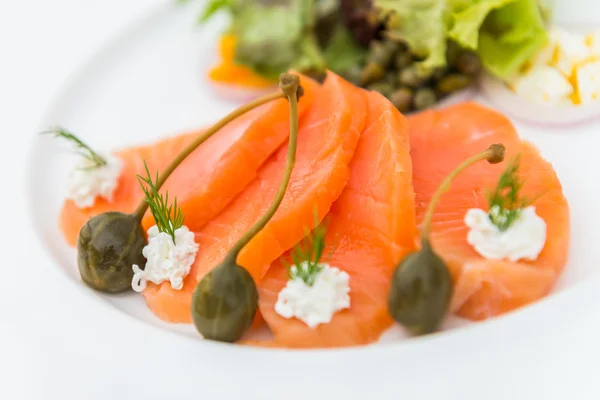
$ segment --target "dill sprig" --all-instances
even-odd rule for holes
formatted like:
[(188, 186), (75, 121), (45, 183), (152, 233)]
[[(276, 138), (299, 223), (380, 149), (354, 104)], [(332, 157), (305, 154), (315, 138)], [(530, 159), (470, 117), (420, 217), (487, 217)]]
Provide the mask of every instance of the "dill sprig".
[(518, 174), (520, 163), (520, 158), (519, 154), (510, 161), (502, 174), (494, 191), (488, 195), (489, 211), (490, 220), (502, 231), (506, 230), (519, 218), (522, 209), (532, 203), (519, 194), (524, 184)]
[(184, 219), (184, 215), (177, 203), (177, 199), (175, 197), (172, 205), (169, 205), (169, 196), (167, 191), (164, 196), (158, 192), (156, 184), (158, 181), (158, 173), (157, 171), (155, 180), (153, 180), (145, 160), (144, 162), (146, 173), (146, 177), (137, 175), (138, 181), (145, 195), (145, 199), (154, 218), (159, 232), (164, 232), (169, 234), (175, 243), (175, 231), (183, 226)]
[(320, 263), (323, 257), (325, 250), (325, 239), (327, 232), (327, 228), (326, 223), (322, 223), (316, 225), (312, 232), (307, 231), (306, 236), (290, 251), (290, 256), (294, 269), (288, 265), (286, 266), (290, 279), (301, 279), (309, 286), (313, 285), (318, 275), (322, 269)]
[(77, 150), (77, 154), (79, 154), (91, 162), (89, 169), (93, 169), (105, 166), (107, 165), (107, 160), (96, 152), (74, 134), (61, 127), (55, 127), (42, 132), (40, 134), (51, 134), (57, 137), (62, 138), (73, 143), (78, 151)]

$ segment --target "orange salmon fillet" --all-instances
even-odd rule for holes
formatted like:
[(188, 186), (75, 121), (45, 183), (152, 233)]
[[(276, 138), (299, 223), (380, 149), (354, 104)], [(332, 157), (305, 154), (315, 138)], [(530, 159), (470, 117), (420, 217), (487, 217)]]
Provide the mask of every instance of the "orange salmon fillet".
[[(300, 124), (296, 163), (287, 192), (279, 209), (267, 226), (244, 248), (238, 258), (238, 264), (247, 269), (258, 283), (263, 277), (271, 263), (302, 238), (306, 228), (314, 229), (313, 219), (315, 207), (319, 212), (319, 220), (323, 218), (342, 191), (349, 179), (349, 164), (366, 120), (366, 102), (364, 92), (330, 72), (322, 87), (316, 90), (314, 102)], [(181, 291), (173, 290), (167, 282), (161, 285), (150, 284), (143, 293), (149, 307), (159, 318), (172, 322), (191, 323), (190, 307), (192, 294), (198, 281), (223, 260), (231, 247), (266, 211), (272, 202), (282, 178), (287, 150), (285, 145), (258, 171), (258, 177), (220, 214), (195, 234), (200, 251)]]
[[(413, 163), (417, 221), (421, 221), (431, 197), (446, 175), (466, 158), (484, 150), (492, 143), (503, 143), (507, 149), (505, 162), (495, 165), (481, 162), (469, 168), (454, 181), (449, 192), (443, 195), (434, 215), (431, 236), (432, 247), (446, 261), (455, 282), (455, 291), (451, 309), (459, 315), (474, 320), (480, 320), (495, 316), (528, 304), (548, 294), (559, 276), (567, 261), (570, 234), (569, 207), (558, 178), (550, 163), (546, 161), (532, 144), (520, 140), (514, 127), (508, 119), (497, 112), (475, 103), (464, 103), (439, 111), (428, 111), (410, 118), (411, 134), (411, 152)], [(499, 177), (506, 167), (506, 162), (517, 153), (521, 153), (519, 174), (525, 183), (521, 195), (532, 199), (542, 194), (533, 204), (537, 213), (547, 223), (547, 241), (538, 259), (532, 262), (525, 261), (515, 262), (487, 260), (476, 253), (466, 240), (468, 229), (464, 222), (465, 213), (471, 208), (488, 209), (486, 191), (495, 189)]]
[(408, 122), (386, 98), (371, 91), (368, 95), (368, 120), (351, 163), (351, 178), (339, 199), (334, 203), (328, 217), (330, 222), (327, 239), (328, 254), (324, 256), (324, 261), (350, 274), (350, 308), (336, 313), (330, 322), (311, 329), (303, 322), (295, 318), (287, 319), (276, 313), (274, 307), (279, 293), (286, 284), (289, 275), (281, 261), (275, 262), (259, 285), (259, 304), (261, 313), (274, 335), (274, 341), (246, 342), (255, 345), (274, 347), (313, 348), (363, 345), (374, 342), (393, 322), (387, 311), (387, 300), (392, 272), (400, 260), (415, 248), (416, 228), (411, 164)]
[[(286, 140), (289, 134), (289, 107), (286, 99), (280, 99), (264, 105), (232, 121), (190, 154), (172, 174), (161, 191), (168, 190), (171, 196), (176, 196), (185, 217), (185, 224), (192, 230), (198, 230), (222, 210), (251, 182), (255, 179), (259, 168)], [(143, 198), (143, 193), (136, 178), (137, 174), (145, 175), (143, 162), (146, 161), (152, 175), (164, 169), (201, 131), (166, 139), (152, 145), (130, 148), (117, 153), (124, 166), (112, 202), (99, 198), (91, 208), (80, 209), (70, 200), (65, 201), (59, 219), (59, 224), (68, 245), (75, 246), (79, 231), (89, 218), (107, 211), (133, 212)], [(306, 92), (299, 102), (299, 117), (302, 118), (312, 102), (315, 90), (319, 85), (309, 78), (301, 76), (301, 82)], [(142, 222), (146, 230), (155, 223), (149, 211)]]

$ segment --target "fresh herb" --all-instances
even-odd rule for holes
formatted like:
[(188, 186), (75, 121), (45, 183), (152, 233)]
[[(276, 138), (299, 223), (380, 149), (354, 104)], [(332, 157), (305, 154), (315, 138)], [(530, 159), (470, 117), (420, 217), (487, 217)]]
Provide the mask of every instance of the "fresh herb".
[(146, 201), (155, 220), (159, 232), (164, 232), (169, 234), (175, 243), (175, 231), (183, 226), (184, 219), (184, 215), (179, 207), (175, 198), (172, 205), (169, 205), (169, 196), (167, 191), (164, 196), (158, 192), (157, 186), (158, 178), (158, 171), (154, 182), (151, 176), (145, 160), (144, 162), (146, 173), (146, 177), (137, 175), (138, 180), (144, 192)]
[(57, 127), (41, 132), (41, 134), (51, 134), (56, 137), (63, 138), (71, 142), (76, 146), (77, 152), (79, 154), (91, 162), (91, 165), (87, 168), (93, 169), (105, 166), (107, 165), (107, 160), (92, 149), (85, 143), (80, 139), (72, 133), (61, 127)]
[[(325, 240), (327, 233), (327, 227), (325, 222), (319, 224), (317, 220), (316, 226), (312, 232), (308, 232), (301, 242), (299, 243), (291, 250), (290, 256), (293, 266), (286, 265), (290, 280), (301, 279), (309, 286), (313, 285), (318, 275), (323, 268), (321, 262), (325, 249)], [(318, 215), (315, 212), (315, 221)]]
[(528, 206), (531, 203), (519, 193), (524, 185), (518, 174), (520, 163), (520, 157), (517, 155), (510, 161), (502, 174), (494, 191), (488, 194), (489, 212), (490, 221), (502, 231), (506, 230), (519, 218), (522, 209)]

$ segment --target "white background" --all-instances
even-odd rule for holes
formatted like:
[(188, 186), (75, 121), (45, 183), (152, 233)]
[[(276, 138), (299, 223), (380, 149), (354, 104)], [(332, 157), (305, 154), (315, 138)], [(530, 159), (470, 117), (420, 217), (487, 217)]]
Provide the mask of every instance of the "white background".
[[(43, 111), (66, 78), (118, 29), (160, 0), (0, 0), (0, 168), (3, 186), (0, 192), (0, 343), (0, 399), (148, 399), (156, 386), (156, 397), (177, 392), (178, 383), (169, 372), (169, 364), (143, 363), (133, 359), (117, 365), (113, 363), (116, 355), (128, 350), (125, 341), (134, 342), (138, 347), (148, 345), (148, 354), (153, 355), (150, 345), (160, 333), (138, 329), (143, 336), (123, 338), (122, 332), (133, 332), (126, 317), (116, 317), (114, 329), (96, 330), (91, 322), (96, 314), (102, 320), (110, 310), (78, 300), (77, 292), (63, 282), (50, 265), (33, 265), (44, 261), (42, 250), (30, 230), (25, 208), (24, 168), (29, 145)], [(482, 355), (461, 359), (462, 349), (456, 349), (456, 365), (477, 361), (482, 362), (480, 372), (464, 379), (464, 395), (446, 398), (551, 399), (558, 398), (600, 399), (600, 328), (598, 315), (580, 313), (583, 317), (571, 319), (576, 325), (559, 329), (549, 320), (548, 331), (539, 340), (526, 342), (521, 352), (527, 355), (516, 362), (512, 354), (498, 355), (492, 351), (504, 338), (490, 335), (492, 342), (484, 344), (481, 351), (488, 349), (497, 364), (483, 364), (486, 357)], [(183, 397), (224, 399), (215, 392), (202, 391), (209, 383), (235, 386), (236, 382), (223, 375), (220, 379), (198, 375), (197, 380), (198, 393), (189, 392)], [(448, 380), (431, 379), (431, 387), (422, 386), (425, 392), (432, 393), (435, 385), (448, 386), (461, 376), (448, 368)], [(581, 307), (599, 310), (596, 291), (588, 288)], [(81, 322), (87, 327), (76, 329), (72, 318), (83, 306), (91, 316)], [(378, 384), (373, 384), (372, 392), (356, 391), (358, 398), (378, 398)], [(252, 388), (241, 388), (231, 399), (249, 398)], [(415, 391), (404, 396), (399, 383), (397, 398), (423, 398)], [(597, 0), (567, 2), (574, 7), (592, 4)], [(259, 385), (267, 385), (278, 377), (264, 376)], [(278, 399), (287, 400), (291, 395), (279, 391)], [(327, 390), (316, 386), (314, 394), (324, 394)], [(416, 350), (405, 352), (407, 356), (419, 354)], [(556, 314), (572, 313), (567, 307)], [(588, 13), (600, 15), (593, 7)], [(530, 326), (523, 320), (523, 330)], [(314, 365), (315, 372), (319, 372), (320, 365)], [(375, 376), (365, 377), (375, 382)], [(429, 371), (422, 369), (425, 378)]]

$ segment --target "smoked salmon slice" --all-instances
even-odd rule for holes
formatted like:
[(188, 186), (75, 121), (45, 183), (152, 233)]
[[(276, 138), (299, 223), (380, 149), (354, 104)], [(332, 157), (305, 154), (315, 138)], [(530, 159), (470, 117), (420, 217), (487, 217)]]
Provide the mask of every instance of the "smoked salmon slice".
[(259, 302), (260, 312), (274, 335), (274, 341), (248, 343), (262, 346), (308, 348), (364, 345), (376, 341), (393, 322), (387, 311), (387, 299), (392, 273), (399, 261), (415, 248), (416, 229), (412, 180), (412, 164), (409, 152), (409, 131), (407, 121), (387, 99), (375, 92), (369, 92), (368, 97), (368, 120), (351, 163), (351, 179), (337, 201), (333, 205), (328, 217), (329, 221), (327, 244), (329, 254), (325, 256), (324, 261), (350, 274), (350, 308), (336, 313), (330, 322), (311, 329), (303, 322), (295, 318), (287, 319), (276, 313), (274, 308), (279, 293), (287, 283), (288, 272), (280, 260), (275, 262), (259, 285)]
[[(273, 261), (303, 238), (305, 228), (312, 229), (314, 225), (306, 223), (313, 221), (315, 207), (319, 210), (321, 220), (341, 193), (349, 179), (349, 166), (366, 119), (366, 104), (365, 93), (333, 73), (329, 73), (322, 87), (316, 90), (315, 99), (300, 124), (299, 129), (296, 163), (287, 192), (277, 212), (264, 229), (243, 249), (238, 258), (238, 264), (247, 269), (256, 281), (260, 281)], [(199, 245), (199, 251), (191, 272), (186, 278), (182, 290), (175, 290), (167, 283), (160, 285), (150, 284), (143, 293), (149, 308), (160, 318), (170, 322), (191, 323), (191, 296), (198, 281), (222, 261), (231, 247), (265, 212), (270, 205), (281, 182), (287, 149), (284, 144), (259, 171), (257, 177), (228, 207), (196, 233), (196, 241)]]
[(464, 317), (474, 320), (481, 320), (504, 313), (530, 303), (546, 295), (552, 288), (567, 261), (570, 233), (569, 208), (557, 176), (550, 163), (544, 160), (536, 148), (531, 144), (520, 140), (514, 127), (508, 119), (497, 112), (475, 103), (464, 103), (439, 111), (428, 111), (409, 118), (411, 130), (411, 152), (413, 163), (413, 182), (416, 194), (416, 213), (419, 224), (434, 192), (448, 173), (466, 158), (483, 150), (493, 143), (503, 143), (507, 149), (506, 160), (520, 153), (519, 175), (524, 181), (522, 195), (531, 199), (537, 198), (532, 205), (547, 224), (547, 238), (545, 246), (536, 261), (524, 261), (516, 262), (488, 260), (479, 255), (467, 242), (468, 227), (464, 223), (465, 214), (470, 207), (488, 210), (486, 191), (495, 189), (499, 177), (506, 167), (506, 162), (494, 165), (482, 162), (470, 167), (455, 179), (449, 191), (443, 195), (434, 215), (430, 238), (433, 248), (447, 264), (454, 279), (455, 287), (451, 310)]
[[(228, 205), (257, 175), (258, 169), (285, 141), (289, 135), (289, 107), (286, 99), (280, 99), (264, 105), (238, 118), (227, 125), (190, 154), (166, 181), (162, 191), (168, 190), (171, 195), (177, 197), (178, 203), (186, 217), (185, 222), (189, 229), (198, 230)], [(68, 245), (75, 246), (79, 231), (89, 218), (107, 211), (133, 212), (144, 196), (136, 178), (137, 174), (145, 175), (144, 160), (147, 162), (150, 172), (162, 171), (201, 131), (166, 139), (152, 145), (130, 148), (117, 153), (124, 166), (112, 202), (99, 198), (91, 208), (80, 209), (70, 200), (65, 201), (59, 219), (59, 224)], [(299, 117), (302, 118), (313, 100), (315, 90), (319, 85), (309, 78), (301, 76), (301, 83), (304, 89), (304, 95), (299, 102)], [(142, 222), (146, 230), (155, 223), (149, 211)]]

